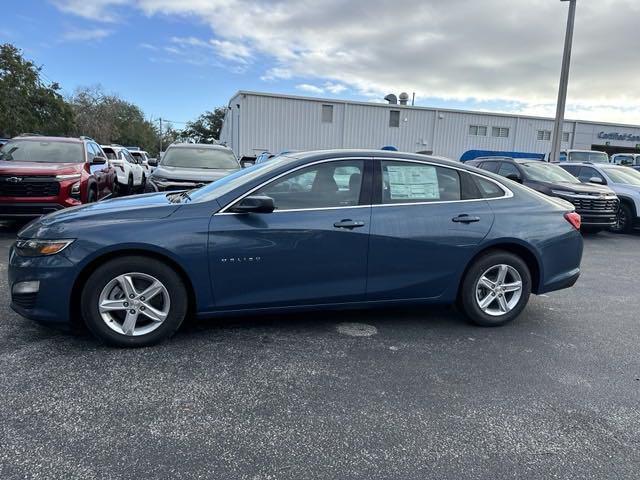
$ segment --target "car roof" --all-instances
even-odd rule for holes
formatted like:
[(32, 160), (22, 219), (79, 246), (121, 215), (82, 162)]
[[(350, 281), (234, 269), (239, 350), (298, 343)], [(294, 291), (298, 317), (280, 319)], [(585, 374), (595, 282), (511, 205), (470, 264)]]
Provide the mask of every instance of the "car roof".
[(350, 158), (351, 157), (370, 157), (401, 160), (404, 159), (426, 161), (424, 160), (436, 161), (444, 165), (449, 165), (457, 167), (464, 165), (462, 162), (453, 160), (443, 157), (406, 152), (371, 149), (334, 149), (332, 150), (324, 150), (296, 152), (281, 155), (279, 156), (294, 159), (304, 159), (310, 162), (312, 161), (338, 157)]
[(181, 148), (202, 149), (223, 150), (228, 151), (232, 150), (229, 147), (221, 145), (215, 144), (210, 144), (188, 143), (176, 143), (168, 146), (167, 150), (171, 148)]
[(71, 137), (48, 136), (40, 135), (20, 135), (10, 139), (9, 141), (14, 140), (38, 141), (41, 142), (53, 142), (76, 143), (82, 143), (86, 140), (81, 138)]

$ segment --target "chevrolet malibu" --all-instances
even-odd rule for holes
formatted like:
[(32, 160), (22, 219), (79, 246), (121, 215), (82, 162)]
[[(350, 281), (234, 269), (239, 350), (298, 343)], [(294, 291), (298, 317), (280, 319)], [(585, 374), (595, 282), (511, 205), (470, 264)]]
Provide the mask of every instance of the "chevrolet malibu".
[(140, 346), (154, 344), (174, 334), (188, 314), (200, 317), (256, 312), (455, 303), (474, 324), (492, 327), (510, 322), (524, 310), (530, 296), (572, 286), (579, 277), (582, 252), (579, 217), (568, 202), (547, 197), (494, 174), (435, 157), (389, 151), (345, 150), (295, 153), (244, 169), (196, 190), (154, 193), (105, 201), (50, 214), (24, 227), (10, 253), (9, 278), (13, 309), (24, 316), (47, 324), (70, 325), (82, 321), (100, 340), (115, 346)]

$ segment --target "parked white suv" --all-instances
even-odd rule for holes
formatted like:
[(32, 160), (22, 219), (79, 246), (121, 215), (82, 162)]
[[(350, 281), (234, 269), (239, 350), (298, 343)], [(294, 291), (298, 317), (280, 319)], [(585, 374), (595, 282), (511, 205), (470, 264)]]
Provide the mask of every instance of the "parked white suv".
[(150, 157), (149, 156), (147, 151), (139, 150), (128, 150), (134, 158), (143, 163), (141, 163), (145, 172), (146, 178), (148, 179), (150, 175), (153, 170), (153, 167), (149, 165), (148, 161)]
[(606, 185), (614, 191), (620, 200), (617, 224), (611, 230), (621, 233), (627, 233), (633, 230), (634, 226), (640, 226), (640, 172), (628, 167), (610, 164), (574, 163), (567, 162), (559, 165), (584, 183), (592, 183)]
[(101, 145), (102, 148), (110, 162), (116, 169), (117, 177), (117, 182), (120, 188), (129, 194), (134, 192), (137, 189), (144, 191), (146, 184), (147, 174), (141, 160), (137, 160), (126, 148), (118, 145)]
[[(590, 150), (566, 149), (568, 150), (562, 150), (559, 155), (559, 160), (561, 163), (568, 162), (588, 162), (600, 164), (607, 164), (610, 162), (609, 157), (606, 152)], [(547, 157), (547, 161), (550, 161), (550, 153)]]

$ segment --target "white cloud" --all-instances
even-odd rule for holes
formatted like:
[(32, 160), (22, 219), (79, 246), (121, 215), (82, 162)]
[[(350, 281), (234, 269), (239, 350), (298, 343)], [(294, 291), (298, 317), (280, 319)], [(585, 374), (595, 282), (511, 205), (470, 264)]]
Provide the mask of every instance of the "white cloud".
[(325, 89), (331, 93), (337, 95), (347, 90), (347, 87), (343, 85), (338, 83), (326, 82), (324, 85), (324, 89)]
[(100, 40), (110, 36), (113, 32), (112, 30), (96, 28), (91, 28), (87, 29), (72, 29), (65, 31), (62, 35), (61, 39), (64, 41), (89, 41)]
[[(368, 98), (379, 98), (388, 92), (415, 91), (417, 101), (427, 97), (447, 100), (501, 103), (508, 106), (516, 102), (523, 111), (549, 110), (540, 106), (553, 105), (556, 97), (567, 8), (567, 3), (549, 0), (404, 0), (398, 2), (383, 0), (181, 0), (132, 0), (126, 3), (150, 16), (159, 15), (189, 19), (210, 25), (214, 40), (198, 48), (212, 50), (221, 60), (241, 65), (259, 57), (267, 66), (262, 78), (267, 81), (294, 78), (321, 85), (322, 89), (333, 94), (344, 92), (343, 86)], [(606, 120), (622, 120), (640, 123), (640, 92), (636, 85), (640, 67), (634, 47), (640, 39), (637, 21), (640, 15), (640, 3), (635, 0), (600, 0), (578, 3), (570, 86), (568, 112)], [(111, 21), (124, 11), (125, 0), (54, 0), (61, 9), (87, 18)]]
[(295, 88), (304, 92), (310, 93), (313, 94), (320, 94), (324, 93), (324, 89), (314, 85), (310, 84), (302, 83), (304, 84), (297, 84)]

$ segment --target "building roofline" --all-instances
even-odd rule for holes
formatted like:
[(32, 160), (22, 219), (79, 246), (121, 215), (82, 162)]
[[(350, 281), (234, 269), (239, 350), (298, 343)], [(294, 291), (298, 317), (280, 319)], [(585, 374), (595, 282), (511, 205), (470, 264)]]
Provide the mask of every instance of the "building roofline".
[[(312, 101), (320, 103), (370, 106), (375, 107), (398, 109), (406, 109), (422, 111), (469, 114), (537, 120), (551, 121), (555, 120), (550, 117), (527, 115), (512, 113), (495, 112), (476, 110), (469, 110), (406, 105), (370, 102), (341, 99), (317, 97), (312, 97), (299, 95), (252, 91), (250, 90), (239, 90), (230, 98), (228, 105), (235, 98), (241, 95), (249, 95), (276, 98), (283, 98), (297, 100)], [(565, 118), (563, 122), (633, 128), (640, 129), (640, 125), (609, 122), (600, 122), (589, 120), (571, 119)]]

